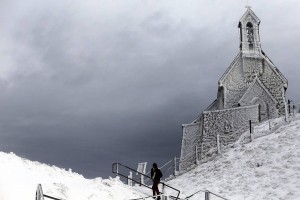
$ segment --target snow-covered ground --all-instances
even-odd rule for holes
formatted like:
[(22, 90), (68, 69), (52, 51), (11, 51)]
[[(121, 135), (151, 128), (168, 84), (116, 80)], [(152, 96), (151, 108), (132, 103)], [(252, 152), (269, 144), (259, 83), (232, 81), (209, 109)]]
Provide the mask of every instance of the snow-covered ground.
[(116, 200), (129, 199), (135, 197), (140, 197), (139, 193), (133, 190), (116, 179), (103, 179), (99, 178), (93, 179), (85, 179), (83, 176), (76, 173), (48, 165), (30, 161), (19, 157), (12, 153), (9, 154), (0, 152), (0, 200), (15, 200), (19, 199), (26, 200), (34, 200), (37, 184), (41, 183), (44, 194), (61, 199), (72, 200)]
[[(198, 191), (208, 190), (214, 193), (231, 200), (300, 200), (300, 114), (292, 121), (282, 125), (282, 119), (277, 119), (272, 121), (273, 131), (269, 132), (269, 123), (267, 122), (255, 127), (254, 139), (250, 144), (249, 139), (249, 133), (245, 133), (235, 144), (223, 149), (221, 154), (211, 161), (203, 163), (194, 169), (166, 183), (173, 187), (180, 189), (181, 193), (180, 197), (184, 198)], [(85, 179), (82, 175), (52, 166), (30, 161), (19, 157), (11, 153), (9, 154), (0, 152), (0, 200), (9, 200), (24, 199), (33, 200), (35, 197), (35, 191), (38, 183), (41, 183), (45, 194), (62, 199), (73, 200), (125, 200), (138, 197), (142, 197), (140, 192), (147, 193), (142, 195), (151, 195), (151, 190), (137, 187), (132, 188), (123, 184), (117, 179)], [(192, 200), (204, 199), (204, 193), (200, 192), (189, 198)], [(221, 200), (221, 199), (211, 194), (211, 200)]]
[[(193, 170), (167, 183), (176, 188), (180, 188), (182, 192), (182, 197), (188, 196), (199, 190), (208, 190), (221, 196), (231, 200), (300, 200), (300, 115), (297, 115), (295, 119), (289, 123), (276, 128), (270, 134), (269, 130), (269, 126), (268, 122), (261, 124), (255, 128), (254, 138), (253, 142), (249, 143), (249, 137), (239, 141), (235, 144), (224, 150), (222, 154), (217, 156), (213, 161), (204, 163)], [(191, 200), (204, 198), (204, 193), (200, 192), (192, 197)], [(279, 125), (282, 120), (276, 118), (271, 126)], [(211, 195), (212, 199), (220, 199)]]

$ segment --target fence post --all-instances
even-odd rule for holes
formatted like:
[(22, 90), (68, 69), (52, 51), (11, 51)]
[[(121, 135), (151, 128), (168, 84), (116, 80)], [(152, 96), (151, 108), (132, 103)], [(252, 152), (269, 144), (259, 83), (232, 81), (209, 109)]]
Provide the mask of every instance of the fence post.
[(174, 170), (173, 175), (176, 176), (177, 175), (176, 170), (177, 172), (176, 163), (176, 155), (174, 158)]
[(290, 116), (291, 112), (291, 100), (288, 99), (288, 113)]
[(142, 174), (140, 178), (141, 178), (141, 184), (144, 184), (144, 176)]
[(209, 191), (207, 189), (205, 192), (205, 200), (209, 200)]
[(287, 102), (283, 102), (285, 103), (285, 120), (287, 123), (288, 119), (288, 115), (287, 106)]
[(252, 142), (252, 124), (251, 120), (249, 120), (250, 134), (250, 142)]
[(198, 164), (198, 160), (197, 155), (198, 154), (197, 151), (197, 146), (195, 146), (195, 163)]
[(132, 186), (132, 180), (131, 180), (133, 177), (131, 170), (129, 173), (128, 180), (127, 181), (129, 186)]
[(293, 117), (295, 117), (295, 106), (294, 103), (292, 109), (293, 107)]
[(143, 183), (144, 185), (144, 175), (142, 175), (146, 173), (146, 170), (147, 162), (142, 162), (144, 163), (138, 163), (137, 174), (136, 174), (137, 176), (140, 172), (140, 187)]
[(35, 200), (44, 200), (44, 197), (41, 184), (38, 184), (36, 192), (36, 196)]
[(218, 132), (217, 137), (217, 153), (220, 154), (220, 136)]
[(161, 194), (162, 193), (166, 192), (164, 191), (165, 189), (165, 184), (162, 184)]

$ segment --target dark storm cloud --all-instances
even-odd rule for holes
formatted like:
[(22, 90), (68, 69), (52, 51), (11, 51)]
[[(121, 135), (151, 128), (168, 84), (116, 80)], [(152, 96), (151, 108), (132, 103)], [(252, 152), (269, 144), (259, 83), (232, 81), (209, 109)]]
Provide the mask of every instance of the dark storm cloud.
[[(218, 1), (195, 1), (189, 4), (176, 1), (155, 2), (145, 1), (116, 2), (110, 1), (41, 1), (31, 0), (26, 2), (16, 1), (3, 1), (0, 12), (1, 34), (0, 61), (1, 65), (0, 82), (1, 91), (0, 96), (0, 149), (7, 152), (12, 151), (27, 158), (67, 168), (72, 168), (88, 177), (109, 176), (112, 162), (123, 162), (135, 167), (137, 162), (156, 161), (161, 164), (179, 155), (181, 142), (181, 124), (193, 121), (216, 97), (218, 80), (239, 51), (238, 21), (244, 12), (244, 3), (232, 0), (223, 5)], [(266, 7), (267, 1), (252, 2), (254, 11), (262, 21), (260, 30), (263, 49), (289, 81), (289, 95), (299, 102), (299, 94), (296, 86), (299, 75), (297, 55), (299, 43), (299, 25), (294, 23), (297, 17), (296, 7), (288, 4), (300, 4), (292, 0), (279, 6), (276, 2)], [(278, 15), (279, 10), (286, 11)]]

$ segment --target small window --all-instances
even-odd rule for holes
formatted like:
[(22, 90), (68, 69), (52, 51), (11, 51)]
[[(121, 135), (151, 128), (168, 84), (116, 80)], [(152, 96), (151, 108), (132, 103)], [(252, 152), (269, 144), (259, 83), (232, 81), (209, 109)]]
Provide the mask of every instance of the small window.
[[(248, 22), (246, 26), (247, 38), (248, 38), (249, 46), (251, 43), (252, 45), (254, 41), (253, 32), (253, 26), (251, 22)], [(253, 49), (253, 44), (252, 47)]]

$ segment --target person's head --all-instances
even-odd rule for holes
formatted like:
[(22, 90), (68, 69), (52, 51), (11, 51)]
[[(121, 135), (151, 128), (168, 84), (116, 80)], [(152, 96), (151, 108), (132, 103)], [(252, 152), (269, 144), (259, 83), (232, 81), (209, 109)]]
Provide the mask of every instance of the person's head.
[(156, 163), (153, 163), (153, 168), (157, 169), (158, 168)]

